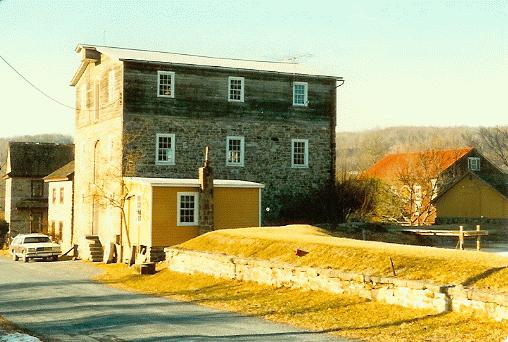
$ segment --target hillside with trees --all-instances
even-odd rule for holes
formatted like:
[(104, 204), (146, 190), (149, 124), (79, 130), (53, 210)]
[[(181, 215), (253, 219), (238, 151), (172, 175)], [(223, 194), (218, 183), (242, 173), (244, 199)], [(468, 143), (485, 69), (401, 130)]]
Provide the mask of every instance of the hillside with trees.
[(346, 172), (359, 172), (369, 167), (386, 154), (390, 153), (457, 148), (466, 146), (475, 147), (487, 158), (504, 171), (508, 173), (508, 126), (491, 127), (394, 127), (356, 132), (337, 132), (337, 169), (340, 174)]

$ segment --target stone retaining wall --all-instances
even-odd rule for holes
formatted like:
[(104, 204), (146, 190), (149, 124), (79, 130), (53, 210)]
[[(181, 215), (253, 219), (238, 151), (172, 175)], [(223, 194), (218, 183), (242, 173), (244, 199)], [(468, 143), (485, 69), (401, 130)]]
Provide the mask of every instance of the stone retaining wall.
[(355, 273), (342, 272), (334, 269), (325, 269), (295, 266), (288, 264), (271, 262), (264, 260), (242, 258), (219, 254), (186, 250), (175, 248), (165, 248), (166, 256), (171, 270), (187, 274), (202, 273), (225, 278), (248, 281), (253, 281), (261, 284), (310, 290), (319, 290), (332, 293), (356, 295), (365, 298), (390, 304), (395, 304), (410, 308), (420, 308), (431, 309), (441, 312), (451, 311), (480, 313), (497, 321), (508, 320), (508, 296), (501, 294), (450, 285), (438, 285), (426, 282), (413, 280), (407, 280), (391, 277), (378, 277)]

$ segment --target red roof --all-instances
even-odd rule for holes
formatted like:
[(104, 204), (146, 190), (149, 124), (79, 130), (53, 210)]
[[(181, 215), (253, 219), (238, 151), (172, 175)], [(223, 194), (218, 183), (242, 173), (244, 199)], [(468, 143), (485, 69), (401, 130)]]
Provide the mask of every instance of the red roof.
[(416, 168), (426, 168), (426, 171), (434, 177), (450, 167), (457, 161), (469, 153), (474, 148), (468, 147), (458, 149), (434, 150), (405, 153), (389, 154), (385, 156), (364, 172), (364, 176), (376, 178), (389, 182), (395, 180), (405, 170), (410, 170)]

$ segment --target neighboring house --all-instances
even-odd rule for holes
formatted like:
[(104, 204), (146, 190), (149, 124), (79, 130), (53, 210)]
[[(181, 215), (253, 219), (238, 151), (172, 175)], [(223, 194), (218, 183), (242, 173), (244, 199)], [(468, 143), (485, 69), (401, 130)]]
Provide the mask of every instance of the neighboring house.
[(444, 188), (432, 202), (436, 208), (438, 216), (437, 221), (440, 223), (461, 223), (473, 221), (477, 223), (490, 222), (508, 222), (508, 198), (506, 193), (502, 193), (496, 188), (473, 172), (467, 172), (445, 189)]
[[(507, 191), (507, 175), (489, 161), (475, 149), (470, 147), (465, 147), (460, 149), (438, 150), (433, 150), (417, 152), (390, 154), (385, 156), (365, 172), (366, 176), (380, 179), (391, 186), (393, 191), (400, 195), (405, 206), (405, 210), (408, 214), (406, 218), (409, 224), (428, 224), (440, 219), (440, 212), (435, 210), (434, 200), (467, 174), (473, 174), (501, 194), (506, 195)], [(462, 213), (456, 212), (459, 218), (468, 216), (476, 202), (456, 197), (455, 201), (462, 202)]]
[(263, 207), (269, 207), (263, 219), (276, 219), (279, 211), (289, 196), (303, 195), (327, 185), (335, 176), (335, 158), (336, 90), (338, 77), (319, 75), (306, 71), (299, 64), (231, 59), (88, 45), (77, 45), (76, 52), (82, 55), (81, 63), (71, 82), (76, 88), (76, 106), (75, 225), (75, 231), (83, 238), (87, 235), (99, 236), (102, 243), (111, 243), (120, 233), (121, 212), (117, 209), (102, 204), (104, 197), (123, 193), (123, 177), (194, 179), (203, 161), (203, 151), (206, 145), (210, 148), (210, 162), (217, 179), (259, 182), (267, 186), (262, 196)]
[(48, 184), (48, 234), (56, 241), (62, 244), (63, 253), (73, 246), (73, 193), (74, 161), (72, 161), (56, 170), (44, 178), (44, 182)]
[(74, 145), (70, 144), (38, 143), (26, 142), (10, 142), (8, 146), (6, 170), (4, 177), (6, 186), (5, 193), (5, 218), (9, 225), (11, 237), (21, 233), (39, 232), (47, 233), (48, 186), (44, 183), (43, 177), (66, 164), (74, 158)]

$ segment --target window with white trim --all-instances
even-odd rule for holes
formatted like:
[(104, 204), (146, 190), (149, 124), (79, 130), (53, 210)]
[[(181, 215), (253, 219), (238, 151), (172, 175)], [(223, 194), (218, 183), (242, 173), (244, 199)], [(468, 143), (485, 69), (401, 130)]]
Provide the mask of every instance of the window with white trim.
[(480, 158), (478, 157), (468, 157), (468, 169), (472, 171), (480, 171)]
[(244, 166), (244, 136), (228, 136), (226, 140), (226, 149), (227, 153), (226, 166)]
[(177, 192), (177, 226), (193, 226), (198, 225), (198, 221), (199, 209), (198, 202), (199, 198), (197, 192)]
[(306, 82), (294, 82), (293, 85), (293, 105), (296, 106), (307, 106), (308, 102), (308, 83)]
[(156, 164), (161, 165), (175, 165), (175, 134), (156, 134)]
[(94, 117), (95, 121), (98, 121), (100, 118), (100, 84), (101, 84), (100, 80), (96, 80), (94, 83), (94, 113), (95, 113)]
[(80, 110), (82, 110), (82, 111), (87, 109), (87, 93), (88, 93), (87, 89), (87, 85), (85, 82), (80, 88)]
[(114, 70), (110, 70), (108, 76), (108, 102), (110, 103), (114, 101), (115, 82), (115, 75)]
[(308, 168), (308, 139), (291, 139), (291, 166), (294, 168)]
[(242, 77), (228, 77), (228, 101), (233, 102), (244, 102), (244, 78)]
[(175, 73), (167, 71), (157, 71), (157, 97), (165, 97), (174, 98), (175, 88)]

